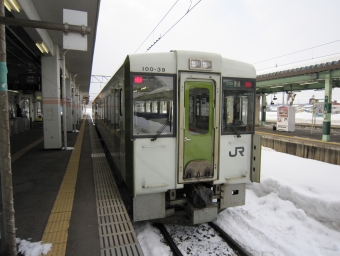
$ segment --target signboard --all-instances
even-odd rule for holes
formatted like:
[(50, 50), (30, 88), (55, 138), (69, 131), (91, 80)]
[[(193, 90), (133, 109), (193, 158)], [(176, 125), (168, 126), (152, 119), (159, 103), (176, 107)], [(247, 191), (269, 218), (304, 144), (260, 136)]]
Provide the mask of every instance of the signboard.
[(324, 110), (324, 105), (326, 104), (319, 102), (317, 102), (313, 104), (313, 115), (316, 116), (323, 116)]
[(36, 75), (26, 74), (19, 74), (18, 79), (18, 83), (21, 84), (41, 84), (41, 80), (40, 76)]
[[(76, 50), (87, 51), (87, 36), (86, 34), (82, 35), (81, 33), (70, 32), (63, 34), (63, 49)], [(63, 9), (63, 21), (64, 25), (66, 23), (70, 25), (87, 26), (87, 12), (77, 11), (73, 10)]]
[(279, 106), (277, 110), (277, 130), (286, 131), (295, 131), (295, 108), (291, 106)]

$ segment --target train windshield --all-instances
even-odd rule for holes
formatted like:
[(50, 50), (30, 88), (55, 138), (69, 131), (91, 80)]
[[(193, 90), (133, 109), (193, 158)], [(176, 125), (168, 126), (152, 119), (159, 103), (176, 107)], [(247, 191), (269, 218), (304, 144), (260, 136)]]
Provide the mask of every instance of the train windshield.
[(132, 75), (133, 97), (133, 118), (132, 122), (133, 131), (133, 135), (146, 137), (163, 136), (163, 135), (172, 136), (174, 133), (173, 115), (174, 111), (174, 76), (168, 76), (146, 75)]
[(242, 133), (253, 133), (254, 129), (255, 93), (255, 80), (236, 79), (224, 78), (222, 79), (223, 91), (223, 107), (222, 114), (223, 118), (222, 127), (222, 134), (233, 134), (238, 135)]

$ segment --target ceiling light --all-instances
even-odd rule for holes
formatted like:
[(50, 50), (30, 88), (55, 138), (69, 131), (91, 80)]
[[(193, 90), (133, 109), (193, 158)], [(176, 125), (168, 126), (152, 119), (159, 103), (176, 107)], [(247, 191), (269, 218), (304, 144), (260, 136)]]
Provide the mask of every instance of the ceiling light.
[(284, 86), (282, 85), (276, 85), (272, 86), (269, 86), (269, 88), (279, 88)]
[(316, 84), (321, 83), (317, 81), (309, 81), (311, 82), (306, 81), (308, 82), (303, 82), (298, 85), (303, 85)]
[(44, 53), (49, 53), (49, 51), (47, 47), (44, 43), (45, 42), (36, 42), (36, 45), (41, 52)]
[(20, 12), (21, 7), (20, 6), (18, 2), (16, 1), (18, 0), (5, 0), (4, 4), (5, 6), (8, 10), (9, 11), (13, 11), (11, 10), (18, 12)]

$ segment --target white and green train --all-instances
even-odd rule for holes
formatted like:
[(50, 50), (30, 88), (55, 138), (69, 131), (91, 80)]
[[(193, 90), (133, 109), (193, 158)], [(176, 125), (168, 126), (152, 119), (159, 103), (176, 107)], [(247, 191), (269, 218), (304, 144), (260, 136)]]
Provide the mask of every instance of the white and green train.
[(252, 65), (225, 58), (218, 54), (192, 51), (173, 51), (164, 53), (129, 54), (124, 63), (109, 81), (93, 102), (93, 113), (95, 124), (111, 155), (116, 168), (126, 186), (130, 200), (130, 212), (133, 221), (152, 220), (182, 224), (197, 224), (215, 220), (219, 212), (226, 208), (245, 204), (245, 187), (247, 183), (260, 182), (261, 139), (255, 133), (256, 72)]

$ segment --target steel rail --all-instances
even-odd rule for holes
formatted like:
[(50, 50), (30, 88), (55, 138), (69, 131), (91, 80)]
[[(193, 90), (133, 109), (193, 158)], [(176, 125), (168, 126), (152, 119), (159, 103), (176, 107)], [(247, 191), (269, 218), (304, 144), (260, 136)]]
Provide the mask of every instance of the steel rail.
[(164, 224), (159, 223), (155, 223), (154, 226), (158, 228), (162, 233), (165, 239), (169, 245), (171, 249), (174, 254), (174, 255), (179, 256), (183, 256), (183, 255), (176, 244), (174, 242), (170, 235), (166, 229), (164, 225)]
[(237, 255), (242, 256), (249, 256), (251, 255), (247, 252), (234, 240), (224, 231), (218, 226), (214, 223), (212, 222), (207, 223), (214, 229), (218, 232), (219, 232), (219, 234), (225, 241), (234, 251)]

